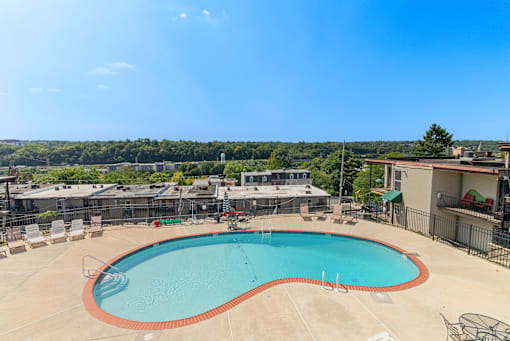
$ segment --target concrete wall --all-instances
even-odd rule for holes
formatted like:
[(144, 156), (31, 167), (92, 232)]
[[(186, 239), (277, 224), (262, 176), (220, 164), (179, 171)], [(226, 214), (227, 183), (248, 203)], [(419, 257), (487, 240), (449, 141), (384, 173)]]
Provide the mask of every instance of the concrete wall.
[(462, 198), (469, 190), (473, 189), (477, 191), (484, 197), (493, 199), (496, 204), (497, 201), (498, 177), (494, 175), (474, 174), (464, 173), (462, 177), (462, 188), (461, 193), (459, 197)]
[[(405, 165), (396, 165), (395, 170), (402, 170), (401, 189), (403, 200), (403, 204), (408, 207), (413, 208), (427, 212), (431, 212), (431, 199), (432, 177), (433, 171), (431, 167), (424, 167)], [(394, 173), (392, 179), (394, 180)]]
[(456, 215), (447, 212), (437, 207), (438, 201), (438, 197), (437, 195), (439, 192), (450, 196), (455, 198), (459, 198), (461, 194), (462, 186), (462, 173), (455, 172), (435, 169), (433, 171), (431, 195), (431, 210), (430, 212), (446, 218), (454, 220), (456, 219)]

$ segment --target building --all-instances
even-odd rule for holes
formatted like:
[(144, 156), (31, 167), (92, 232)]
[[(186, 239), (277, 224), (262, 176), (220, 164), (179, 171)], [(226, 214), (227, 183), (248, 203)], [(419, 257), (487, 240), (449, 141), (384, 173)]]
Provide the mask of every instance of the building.
[(30, 212), (41, 213), (49, 210), (53, 211), (57, 211), (75, 209), (89, 207), (89, 201), (91, 197), (100, 193), (108, 190), (116, 186), (115, 184), (87, 184), (71, 185), (59, 184), (40, 188), (33, 190), (14, 196), (17, 207), (24, 212)]
[(262, 186), (250, 186), (218, 187), (218, 198), (223, 198), (226, 192), (231, 203), (231, 207), (236, 210), (257, 213), (272, 214), (276, 208), (279, 213), (299, 213), (300, 205), (304, 203), (308, 204), (311, 209), (324, 209), (329, 206), (330, 195), (326, 192), (318, 188), (311, 185), (266, 185)]
[(400, 195), (395, 195), (393, 215), (394, 220), (401, 216), (400, 208), (404, 207), (418, 210), (458, 223), (478, 226), (490, 230), (502, 227), (502, 221), (509, 205), (507, 201), (510, 194), (509, 183), (509, 170), (503, 159), (498, 159), (485, 152), (477, 151), (476, 153), (470, 152), (459, 158), (410, 157), (386, 159), (367, 159), (366, 163), (370, 165), (384, 165), (384, 187), (371, 190), (377, 194), (384, 194), (391, 190)]
[(114, 206), (118, 205), (133, 206), (141, 205), (145, 206), (154, 204), (154, 199), (156, 198), (167, 189), (171, 186), (175, 185), (177, 183), (158, 183), (154, 184), (122, 185), (116, 185), (107, 189), (94, 194), (89, 197), (88, 205), (93, 207)]
[(250, 172), (241, 172), (241, 186), (253, 186), (276, 185), (312, 185), (312, 180), (310, 171), (305, 169), (281, 169), (277, 170), (270, 170)]

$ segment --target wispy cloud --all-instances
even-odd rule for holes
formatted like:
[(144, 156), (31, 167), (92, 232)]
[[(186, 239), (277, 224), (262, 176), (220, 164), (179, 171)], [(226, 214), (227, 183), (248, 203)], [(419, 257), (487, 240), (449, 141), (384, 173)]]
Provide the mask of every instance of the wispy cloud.
[(61, 90), (57, 88), (49, 88), (48, 87), (47, 92), (52, 93), (57, 93), (61, 92)]
[(207, 17), (210, 17), (210, 12), (207, 10), (205, 9), (200, 12)]
[(126, 62), (114, 62), (106, 65), (113, 69), (131, 69), (136, 68), (136, 65), (134, 64), (130, 64)]
[(91, 69), (89, 73), (91, 74), (100, 75), (113, 75), (116, 73), (105, 67), (93, 67), (95, 68)]
[(98, 84), (97, 83), (96, 88), (101, 89), (109, 89), (109, 87), (107, 85), (103, 84)]
[(40, 93), (42, 92), (42, 88), (34, 87), (32, 88), (31, 88), (28, 90), (32, 93)]
[(183, 13), (180, 13), (179, 17), (182, 19), (186, 19), (187, 18), (187, 14), (185, 12), (181, 12)]

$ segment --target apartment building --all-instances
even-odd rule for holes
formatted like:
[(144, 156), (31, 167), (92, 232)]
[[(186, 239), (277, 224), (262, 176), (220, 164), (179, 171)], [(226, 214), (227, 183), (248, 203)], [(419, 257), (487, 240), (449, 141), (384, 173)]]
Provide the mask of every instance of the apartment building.
[(241, 172), (241, 186), (253, 186), (276, 185), (312, 185), (312, 180), (310, 171), (305, 169), (281, 169), (277, 170), (270, 170), (250, 172)]
[[(372, 188), (372, 192), (388, 198), (393, 207), (392, 219), (400, 215), (399, 207), (409, 207), (462, 223), (471, 224), (489, 229), (502, 227), (502, 221), (510, 204), (508, 200), (510, 193), (509, 186), (508, 167), (503, 159), (497, 159), (491, 156), (480, 156), (469, 154), (469, 156), (454, 158), (441, 158), (409, 157), (389, 159), (369, 159), (365, 162), (369, 165), (384, 165), (384, 188)], [(389, 191), (393, 191), (389, 196), (385, 196)]]

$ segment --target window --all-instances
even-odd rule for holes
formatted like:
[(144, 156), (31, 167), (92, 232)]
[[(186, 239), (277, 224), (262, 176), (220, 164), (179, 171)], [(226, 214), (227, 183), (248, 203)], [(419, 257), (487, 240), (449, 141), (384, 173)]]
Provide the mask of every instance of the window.
[(252, 176), (249, 177), (249, 182), (254, 182), (254, 177)]
[(290, 174), (290, 179), (293, 180), (294, 178), (294, 174)]
[(263, 176), (262, 178), (262, 182), (265, 182), (263, 183), (267, 182), (267, 176)]
[(400, 170), (395, 170), (394, 188), (394, 190), (401, 191), (401, 185), (402, 171)]
[(56, 210), (63, 210), (64, 208), (64, 200), (57, 200), (56, 203)]

